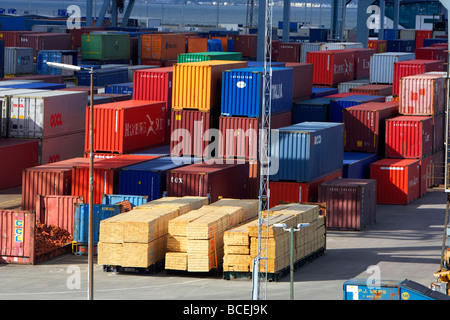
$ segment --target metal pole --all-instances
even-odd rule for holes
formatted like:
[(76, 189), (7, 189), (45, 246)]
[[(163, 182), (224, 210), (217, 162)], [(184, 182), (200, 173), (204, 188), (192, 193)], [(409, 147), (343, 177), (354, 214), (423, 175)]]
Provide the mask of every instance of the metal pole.
[(290, 230), (290, 300), (294, 300), (294, 266), (293, 262), (294, 248), (294, 243), (293, 245), (294, 239), (294, 227), (291, 227)]
[(93, 198), (94, 184), (93, 178), (94, 156), (93, 151), (94, 139), (93, 135), (94, 119), (94, 101), (93, 97), (94, 87), (94, 69), (95, 68), (91, 67), (90, 74), (90, 153), (89, 176), (89, 230), (88, 253), (88, 282), (89, 286), (88, 291), (88, 299), (93, 301), (93, 213)]

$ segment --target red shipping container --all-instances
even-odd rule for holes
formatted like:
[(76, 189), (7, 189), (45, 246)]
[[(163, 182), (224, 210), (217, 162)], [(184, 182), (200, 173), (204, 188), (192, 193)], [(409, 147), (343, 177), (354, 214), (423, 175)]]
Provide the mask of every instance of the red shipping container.
[(4, 40), (4, 46), (7, 47), (20, 47), (20, 35), (25, 34), (32, 34), (43, 33), (39, 31), (0, 31), (0, 40)]
[[(277, 61), (280, 47), (280, 44), (283, 42), (280, 40), (272, 40), (272, 44), (271, 57), (272, 61)], [(228, 50), (223, 50), (226, 51)]]
[[(94, 106), (94, 152), (107, 152), (123, 154), (143, 149), (160, 144), (164, 143), (166, 129), (165, 108), (165, 103), (158, 101), (136, 100), (129, 100), (119, 102), (103, 104)], [(85, 150), (90, 151), (90, 107), (87, 107), (86, 114), (86, 119)]]
[(433, 71), (443, 71), (443, 61), (439, 60), (421, 60), (415, 59), (411, 60), (396, 62), (394, 63), (393, 76), (393, 95), (399, 95), (400, 79), (404, 77), (413, 75), (422, 74)]
[(141, 64), (144, 65), (150, 65), (154, 66), (155, 65), (159, 67), (165, 67), (165, 64), (166, 60), (157, 60), (145, 59), (141, 59)]
[(397, 117), (386, 120), (386, 157), (393, 158), (398, 158), (421, 159), (432, 154), (433, 148), (433, 117), (417, 116), (399, 116)]
[(312, 94), (313, 70), (313, 64), (304, 63), (286, 62), (285, 67), (293, 68), (293, 79), (292, 84), (293, 90), (293, 102), (303, 100), (310, 99)]
[(316, 51), (307, 53), (307, 63), (311, 63), (314, 65), (313, 82), (314, 85), (318, 85), (337, 86), (338, 83), (354, 80), (354, 69), (355, 53), (350, 50), (328, 50), (326, 51)]
[(83, 157), (85, 144), (85, 132), (83, 132), (68, 134), (41, 140), (39, 141), (40, 157), (39, 164), (41, 165), (59, 161), (66, 160), (78, 157)]
[(324, 183), (319, 186), (319, 202), (326, 204), (326, 228), (333, 230), (354, 230), (358, 231), (362, 230), (376, 222), (376, 180), (368, 179), (334, 179)]
[[(219, 122), (219, 130), (221, 134), (218, 143), (218, 148), (219, 158), (230, 159), (234, 159), (257, 160), (259, 152), (259, 132), (261, 125), (261, 118), (233, 117), (221, 116)], [(275, 114), (271, 116), (271, 129), (276, 129), (287, 126), (291, 124), (292, 116), (291, 111), (279, 114)]]
[(319, 187), (322, 183), (338, 178), (342, 178), (342, 172), (341, 170), (311, 182), (300, 183), (296, 182), (269, 181), (270, 196), (269, 203), (270, 208), (278, 205), (284, 203), (301, 203), (318, 202), (319, 200), (318, 193)]
[(368, 48), (373, 49), (377, 52), (375, 53), (382, 53), (386, 52), (387, 40), (368, 40)]
[(165, 143), (170, 143), (170, 114), (172, 106), (172, 87), (173, 67), (165, 67), (161, 68), (153, 68), (137, 70), (134, 72), (133, 81), (133, 100), (143, 100), (164, 101), (166, 104), (166, 110), (165, 114), (166, 120), (166, 124)]
[(250, 34), (246, 35), (235, 35), (234, 38), (234, 51), (237, 52), (241, 52), (243, 57), (252, 58), (256, 58), (257, 54), (257, 35), (255, 34)]
[(419, 48), (423, 47), (423, 45), (424, 39), (428, 39), (433, 37), (433, 31), (431, 30), (416, 30), (415, 35), (415, 48)]
[(401, 77), (400, 81), (399, 104), (400, 102), (399, 113), (406, 115), (431, 115), (443, 113), (445, 109), (445, 80), (441, 75), (431, 74), (418, 74), (416, 75)]
[(74, 233), (74, 216), (75, 210), (74, 205), (77, 203), (85, 203), (83, 196), (69, 196), (65, 195), (53, 196), (46, 196), (38, 195), (36, 198), (36, 215), (38, 220), (42, 223), (49, 225), (55, 225), (62, 229), (67, 230), (73, 237)]
[(365, 93), (369, 95), (378, 96), (388, 96), (392, 95), (392, 85), (384, 84), (366, 84), (368, 85), (363, 85), (358, 87), (350, 88), (349, 91), (356, 94)]
[(430, 60), (442, 60), (445, 64), (448, 60), (448, 55), (446, 51), (446, 48), (442, 47), (433, 47), (429, 46), (431, 47), (424, 47), (416, 48), (415, 51), (415, 58), (417, 59)]
[(29, 47), (33, 48), (34, 52), (34, 59), (36, 60), (37, 56), (37, 52), (41, 50), (71, 50), (72, 46), (72, 38), (71, 34), (65, 33), (40, 33), (34, 34), (21, 34), (19, 47)]
[(370, 164), (370, 179), (377, 179), (377, 204), (400, 204), (405, 205), (418, 198), (420, 194), (420, 164), (418, 159), (382, 159)]
[(6, 139), (0, 139), (0, 190), (3, 190), (20, 186), (22, 182), (21, 178), (22, 170), (28, 168), (38, 165), (39, 148), (39, 144), (37, 140)]
[(300, 62), (300, 57), (301, 43), (295, 42), (291, 43), (281, 43), (279, 49), (277, 57), (277, 60), (272, 59), (273, 61), (282, 62)]
[(81, 158), (75, 158), (29, 168), (22, 171), (22, 210), (35, 210), (36, 198), (37, 195), (71, 195), (72, 175), (72, 167), (89, 163), (89, 159), (80, 157)]
[(434, 186), (433, 185), (433, 174), (432, 176), (433, 168), (433, 155), (430, 155), (422, 159), (420, 159), (420, 197), (424, 196), (427, 192), (428, 187)]
[(344, 151), (349, 152), (358, 152), (377, 153), (379, 158), (383, 158), (385, 153), (385, 120), (398, 116), (398, 101), (392, 101), (390, 102), (371, 102), (358, 105), (343, 109), (343, 121), (345, 130), (344, 139)]
[(209, 144), (211, 140), (207, 137), (204, 136), (208, 129), (218, 128), (218, 122), (210, 112), (203, 112), (196, 110), (181, 110), (177, 111), (173, 110), (171, 113), (171, 131), (170, 152), (171, 156), (191, 156), (203, 158)]
[[(129, 166), (153, 159), (159, 158), (156, 156), (121, 155), (116, 157), (94, 161), (94, 170), (93, 175), (94, 185), (93, 204), (102, 204), (103, 194), (116, 194), (118, 189), (119, 172), (121, 168)], [(75, 166), (72, 167), (71, 196), (84, 196), (85, 201), (89, 201), (90, 176), (89, 171), (90, 164), (88, 163)], [(88, 158), (82, 158), (88, 160)]]
[(368, 78), (370, 75), (370, 60), (372, 55), (376, 53), (376, 50), (369, 48), (356, 48), (354, 49), (348, 49), (355, 52), (355, 66), (354, 70), (355, 74), (354, 78), (357, 79)]
[(226, 198), (231, 198), (244, 199), (248, 198), (249, 163), (237, 164), (218, 164), (198, 163), (170, 170), (167, 174), (167, 195), (176, 197), (189, 196), (209, 196), (211, 203), (217, 201), (219, 197)]

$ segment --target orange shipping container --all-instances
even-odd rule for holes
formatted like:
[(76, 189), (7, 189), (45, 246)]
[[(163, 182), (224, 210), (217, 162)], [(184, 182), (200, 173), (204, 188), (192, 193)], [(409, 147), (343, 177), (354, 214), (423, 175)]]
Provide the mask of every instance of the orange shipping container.
[(188, 44), (187, 48), (187, 52), (190, 53), (202, 52), (206, 52), (208, 51), (207, 42), (208, 39), (207, 38), (199, 37), (191, 37), (187, 39)]
[(201, 111), (208, 112), (215, 108), (220, 108), (220, 92), (221, 88), (222, 72), (226, 70), (241, 68), (246, 68), (249, 63), (242, 61), (228, 61), (214, 60), (212, 61), (206, 61), (187, 63), (181, 63), (173, 66), (173, 83), (172, 110), (192, 109)]
[(186, 49), (186, 45), (185, 34), (142, 34), (142, 40), (141, 59), (150, 60), (164, 60), (177, 59), (178, 54), (185, 53)]

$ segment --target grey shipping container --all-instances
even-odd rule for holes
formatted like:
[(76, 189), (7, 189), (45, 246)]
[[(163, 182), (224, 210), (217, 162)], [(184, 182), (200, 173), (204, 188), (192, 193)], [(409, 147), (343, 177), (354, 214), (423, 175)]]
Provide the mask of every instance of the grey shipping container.
[(4, 60), (5, 58), (5, 67), (4, 71), (5, 75), (16, 75), (33, 74), (33, 48), (15, 47), (5, 47), (5, 52), (4, 50), (5, 55)]

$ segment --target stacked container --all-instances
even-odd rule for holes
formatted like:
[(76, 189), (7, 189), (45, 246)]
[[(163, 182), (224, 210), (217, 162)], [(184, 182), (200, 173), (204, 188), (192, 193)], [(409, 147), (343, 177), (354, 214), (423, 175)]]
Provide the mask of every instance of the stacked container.
[(32, 48), (14, 47), (4, 47), (4, 75), (24, 75), (33, 73), (33, 55), (34, 53)]
[(393, 84), (393, 77), (394, 63), (401, 61), (403, 61), (415, 59), (415, 53), (409, 53), (399, 52), (395, 53), (387, 52), (372, 55), (370, 65), (370, 83)]
[(335, 87), (341, 82), (350, 81), (354, 79), (355, 57), (355, 53), (350, 50), (327, 50), (325, 51), (320, 51), (308, 52), (306, 62), (314, 64), (313, 84), (318, 85), (323, 85)]
[(369, 102), (384, 102), (386, 97), (382, 96), (361, 95), (355, 94), (357, 95), (352, 95), (345, 97), (340, 98), (331, 101), (330, 105), (330, 109), (329, 120), (332, 122), (343, 122), (343, 110), (346, 108), (357, 105)]
[(313, 64), (286, 62), (285, 67), (293, 69), (292, 90), (293, 94), (293, 102), (308, 99), (312, 96)]
[(34, 61), (36, 61), (38, 51), (43, 50), (71, 50), (72, 46), (72, 39), (70, 34), (64, 33), (34, 33), (30, 34), (20, 34), (20, 44), (17, 46), (32, 48), (33, 52)]
[(376, 53), (377, 52), (373, 49), (361, 48), (355, 48), (350, 50), (355, 53), (354, 74), (354, 79), (359, 79), (368, 78), (370, 75), (370, 60), (372, 55)]
[(279, 47), (278, 53), (276, 61), (283, 62), (300, 62), (301, 52), (301, 43), (297, 42), (292, 42), (294, 43), (281, 43)]
[(83, 34), (81, 37), (81, 60), (98, 60), (102, 61), (113, 60), (130, 60), (130, 35), (126, 33), (111, 33), (98, 31), (87, 34)]
[(210, 52), (200, 52), (180, 54), (178, 55), (177, 60), (178, 63), (196, 62), (203, 61), (219, 60), (234, 61), (242, 61), (242, 53), (238, 52), (229, 52), (214, 51)]
[(373, 40), (369, 39), (368, 42), (368, 48), (370, 49), (374, 49), (376, 53), (382, 53), (386, 52), (386, 50), (387, 40)]
[[(142, 42), (141, 47), (141, 59), (148, 61), (157, 61), (161, 62), (164, 67), (165, 61), (174, 59), (176, 60), (178, 55), (186, 52), (186, 36), (183, 34), (169, 33), (164, 34), (142, 34), (141, 39)], [(148, 64), (147, 62), (142, 64)]]
[(448, 55), (446, 51), (446, 48), (442, 47), (434, 47), (430, 46), (432, 47), (426, 47), (416, 48), (415, 51), (416, 59), (429, 60), (441, 60), (445, 62), (443, 63), (446, 63), (448, 59)]

